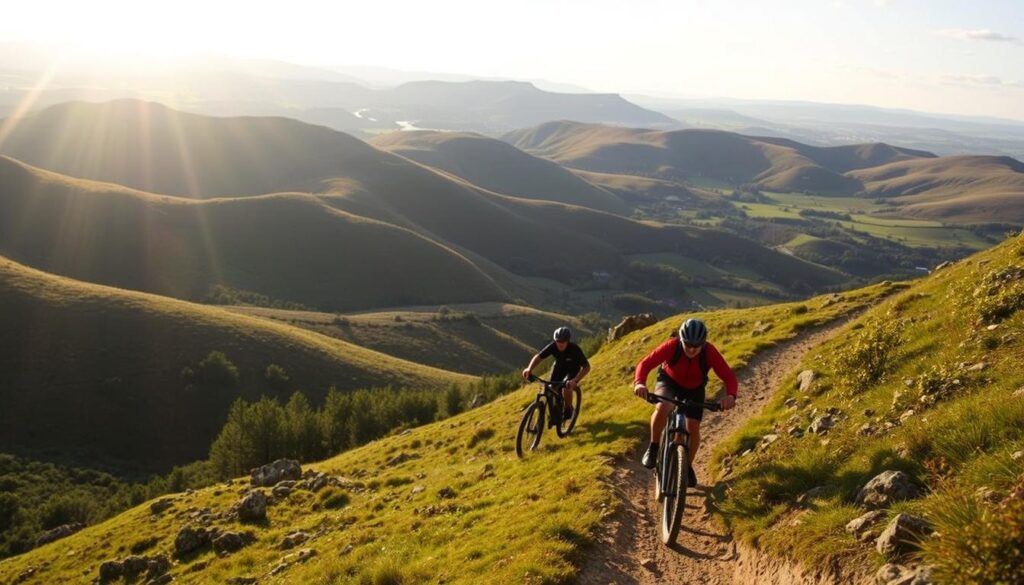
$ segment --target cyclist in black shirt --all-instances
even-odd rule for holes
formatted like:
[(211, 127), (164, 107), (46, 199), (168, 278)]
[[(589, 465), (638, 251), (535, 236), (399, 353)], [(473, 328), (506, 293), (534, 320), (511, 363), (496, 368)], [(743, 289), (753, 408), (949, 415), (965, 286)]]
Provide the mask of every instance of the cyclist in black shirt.
[(590, 365), (582, 349), (577, 344), (570, 342), (571, 330), (563, 325), (553, 332), (553, 341), (532, 357), (526, 369), (522, 373), (524, 379), (528, 379), (539, 362), (550, 356), (555, 357), (550, 377), (551, 381), (566, 381), (563, 391), (565, 408), (563, 416), (567, 419), (571, 418), (573, 413), (573, 390), (590, 371)]

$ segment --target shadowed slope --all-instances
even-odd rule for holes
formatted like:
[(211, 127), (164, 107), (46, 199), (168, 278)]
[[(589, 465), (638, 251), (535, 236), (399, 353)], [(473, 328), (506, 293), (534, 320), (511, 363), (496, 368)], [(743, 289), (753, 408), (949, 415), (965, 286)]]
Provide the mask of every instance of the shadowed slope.
[(258, 117), (220, 118), (184, 113), (153, 102), (120, 100), (97, 104), (80, 102), (60, 104), (22, 118), (8, 118), (0, 127), (0, 152), (31, 164), (76, 177), (112, 182), (151, 192), (201, 198), (258, 194), (279, 191), (314, 191), (320, 179), (340, 174), (337, 169), (360, 164), (367, 157), (374, 157), (374, 150), (361, 141), (346, 134), (284, 118)]
[(560, 202), (619, 214), (628, 213), (628, 208), (618, 197), (586, 181), (560, 166), (549, 161), (531, 156), (501, 141), (474, 134), (433, 132), (394, 132), (373, 138), (370, 143), (377, 147), (458, 176), (480, 187), (496, 192), (533, 199)]
[(73, 179), (40, 170), (0, 156), (0, 253), (44, 270), (76, 278), (189, 299), (203, 299), (215, 283), (324, 309), (341, 310), (419, 303), (448, 303), (506, 299), (504, 290), (464, 256), (405, 229), (344, 213), (307, 194), (286, 194), (198, 202), (134, 191), (113, 185)]
[[(142, 469), (156, 470), (204, 457), (233, 400), (274, 393), (264, 378), (265, 367), (274, 363), (284, 368), (294, 384), (316, 400), (324, 395), (331, 384), (343, 389), (391, 384), (418, 387), (439, 387), (468, 377), (408, 362), (301, 329), (163, 297), (88, 284), (47, 274), (0, 257), (0, 442), (5, 450), (55, 448), (67, 455), (77, 451), (96, 457), (133, 461)], [(193, 367), (211, 351), (222, 351), (239, 368), (238, 384), (204, 384), (183, 378), (183, 368)]]

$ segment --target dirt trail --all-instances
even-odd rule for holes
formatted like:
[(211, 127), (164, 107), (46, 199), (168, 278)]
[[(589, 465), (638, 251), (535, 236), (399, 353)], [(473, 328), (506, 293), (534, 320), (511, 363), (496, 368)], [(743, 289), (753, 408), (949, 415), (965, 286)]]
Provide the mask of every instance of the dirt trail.
[(646, 444), (615, 472), (614, 488), (622, 506), (609, 522), (595, 546), (590, 549), (580, 576), (580, 583), (587, 585), (608, 584), (731, 584), (738, 552), (730, 534), (717, 526), (710, 514), (710, 487), (703, 482), (710, 480), (707, 469), (710, 454), (717, 443), (732, 433), (750, 417), (758, 413), (778, 388), (780, 380), (799, 363), (807, 351), (833, 336), (848, 320), (841, 319), (830, 324), (803, 332), (795, 338), (758, 354), (738, 375), (740, 398), (735, 409), (727, 413), (706, 413), (702, 426), (702, 443), (694, 464), (701, 484), (688, 492), (687, 507), (677, 542), (671, 549), (660, 543), (658, 532), (659, 511), (652, 498), (653, 474), (639, 464), (639, 456)]

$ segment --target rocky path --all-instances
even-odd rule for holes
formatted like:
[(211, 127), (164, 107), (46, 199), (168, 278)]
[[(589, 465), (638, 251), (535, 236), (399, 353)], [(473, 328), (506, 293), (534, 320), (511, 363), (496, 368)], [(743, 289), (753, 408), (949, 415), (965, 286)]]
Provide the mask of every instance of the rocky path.
[(683, 524), (676, 544), (670, 548), (660, 543), (658, 532), (659, 510), (652, 498), (653, 473), (639, 465), (640, 450), (615, 472), (615, 491), (622, 504), (596, 545), (591, 548), (580, 575), (580, 583), (587, 585), (608, 584), (709, 584), (724, 585), (732, 583), (737, 551), (731, 535), (715, 522), (710, 513), (710, 487), (702, 483), (709, 479), (708, 470), (709, 456), (716, 444), (737, 429), (750, 417), (759, 412), (778, 388), (781, 379), (800, 363), (807, 351), (833, 336), (848, 320), (844, 319), (818, 328), (805, 331), (793, 339), (760, 353), (743, 370), (738, 371), (740, 399), (735, 409), (727, 413), (706, 413), (702, 427), (702, 444), (694, 465), (702, 484), (689, 492)]

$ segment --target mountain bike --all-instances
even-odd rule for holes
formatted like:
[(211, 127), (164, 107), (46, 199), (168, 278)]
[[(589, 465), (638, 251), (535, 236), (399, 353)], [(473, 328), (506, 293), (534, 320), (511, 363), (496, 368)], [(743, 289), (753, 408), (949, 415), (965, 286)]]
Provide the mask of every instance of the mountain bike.
[(720, 405), (716, 402), (707, 402), (699, 403), (685, 399), (679, 400), (650, 393), (647, 400), (652, 403), (659, 401), (669, 402), (675, 405), (662, 434), (655, 472), (655, 496), (661, 508), (660, 537), (662, 542), (667, 545), (674, 542), (678, 534), (685, 503), (689, 470), (689, 435), (686, 429), (686, 418), (681, 408), (699, 405), (710, 411), (720, 411)]
[(533, 451), (538, 447), (547, 421), (549, 426), (553, 426), (558, 437), (564, 437), (571, 433), (576, 424), (581, 409), (581, 392), (579, 386), (574, 387), (574, 407), (572, 416), (566, 420), (563, 416), (564, 402), (562, 392), (568, 381), (548, 381), (532, 375), (527, 379), (531, 382), (540, 382), (541, 388), (534, 400), (527, 408), (522, 417), (516, 436), (516, 452), (518, 457), (522, 459), (526, 450)]

